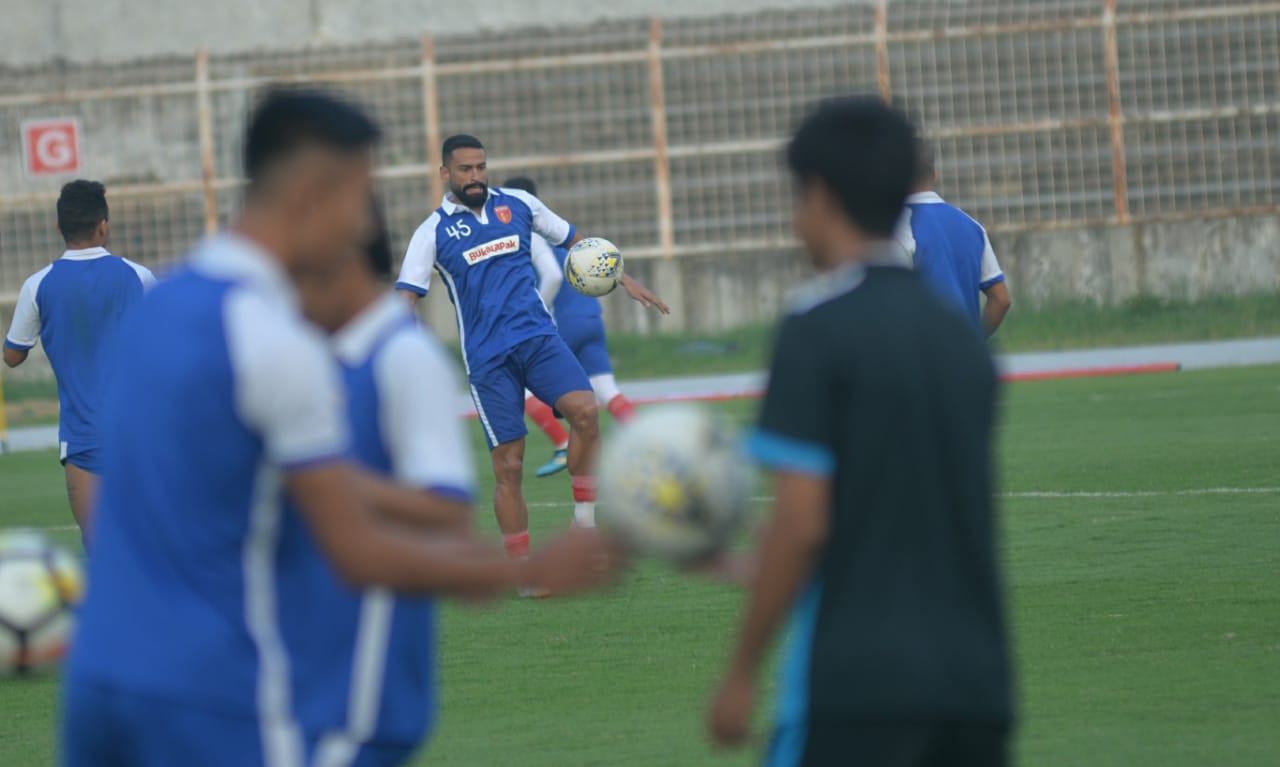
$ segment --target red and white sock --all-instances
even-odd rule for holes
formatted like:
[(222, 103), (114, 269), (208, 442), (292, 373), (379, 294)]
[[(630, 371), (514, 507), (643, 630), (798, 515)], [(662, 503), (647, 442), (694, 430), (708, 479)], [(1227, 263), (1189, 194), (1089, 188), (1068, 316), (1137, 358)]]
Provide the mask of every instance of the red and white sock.
[(527, 530), (518, 533), (504, 534), (504, 544), (509, 557), (512, 559), (522, 559), (528, 557), (530, 548), (530, 535)]
[(620, 423), (626, 423), (634, 417), (636, 412), (634, 406), (621, 392), (614, 377), (610, 372), (589, 377), (590, 381), (598, 403), (605, 406), (611, 415)]
[(607, 408), (609, 412), (618, 423), (625, 424), (634, 418), (636, 414), (635, 406), (622, 394), (619, 394), (607, 402)]
[(574, 521), (578, 527), (589, 528), (595, 528), (595, 505), (597, 489), (597, 483), (595, 477), (575, 476), (572, 480), (573, 497), (575, 502)]
[(552, 442), (558, 450), (567, 448), (569, 437), (564, 428), (556, 417), (551, 407), (532, 396), (527, 396), (525, 403), (525, 413)]

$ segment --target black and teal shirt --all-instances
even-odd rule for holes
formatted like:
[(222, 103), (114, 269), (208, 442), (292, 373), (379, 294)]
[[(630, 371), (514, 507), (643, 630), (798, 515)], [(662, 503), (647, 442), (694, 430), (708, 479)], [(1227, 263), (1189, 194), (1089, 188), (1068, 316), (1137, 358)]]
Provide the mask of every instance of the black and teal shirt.
[(992, 449), (997, 387), (993, 363), (982, 341), (961, 316), (943, 305), (912, 271), (894, 266), (849, 266), (797, 291), (780, 329), (759, 424), (750, 442), (754, 457), (771, 469), (829, 477), (834, 485), (828, 539), (812, 581), (796, 604), (777, 712), (782, 725), (818, 718), (826, 720), (1004, 723), (1012, 719), (1011, 684), (992, 495)]

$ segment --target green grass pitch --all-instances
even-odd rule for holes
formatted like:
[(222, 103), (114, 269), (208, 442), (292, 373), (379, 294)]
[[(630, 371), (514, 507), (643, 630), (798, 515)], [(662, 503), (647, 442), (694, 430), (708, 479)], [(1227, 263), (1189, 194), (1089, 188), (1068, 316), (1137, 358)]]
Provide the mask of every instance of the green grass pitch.
[[(1018, 384), (1005, 388), (1002, 418), (1000, 503), (1015, 636), (1020, 700), (1019, 763), (1030, 765), (1280, 765), (1280, 367)], [(447, 607), (442, 616), (441, 652), (443, 703), (434, 736), (417, 763), (441, 765), (743, 765), (757, 763), (758, 752), (718, 755), (705, 744), (700, 723), (706, 697), (722, 663), (741, 595), (726, 587), (688, 580), (657, 564), (641, 564), (612, 592), (574, 601), (506, 601), (492, 608)], [(75, 542), (53, 453), (0, 456), (0, 526), (58, 527), (52, 534), (68, 544)], [(55, 678), (0, 680), (0, 765), (43, 765), (54, 761)], [(568, 479), (533, 480), (530, 472), (547, 452), (536, 437), (530, 447), (528, 488), (535, 536), (569, 524)], [(719, 406), (745, 424), (756, 404), (742, 401)], [(491, 512), (481, 506), (480, 525), (492, 530)]]

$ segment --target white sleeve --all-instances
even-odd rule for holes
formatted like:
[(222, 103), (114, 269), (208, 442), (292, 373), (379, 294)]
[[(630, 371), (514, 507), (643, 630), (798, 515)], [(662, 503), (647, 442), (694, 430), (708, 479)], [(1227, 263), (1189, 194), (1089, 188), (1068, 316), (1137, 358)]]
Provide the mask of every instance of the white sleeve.
[(563, 274), (558, 260), (553, 250), (543, 237), (535, 235), (532, 240), (531, 247), (533, 265), (539, 277), (539, 286), (538, 291), (545, 305), (550, 308), (561, 287), (563, 280)]
[(916, 249), (916, 243), (911, 226), (912, 212), (910, 206), (904, 206), (903, 212), (899, 219), (894, 234), (894, 238), (906, 252), (908, 263), (914, 267), (914, 261)]
[(38, 340), (41, 326), (37, 296), (40, 283), (49, 271), (47, 267), (26, 280), (20, 290), (10, 327), (5, 340), (6, 345), (20, 351), (27, 351), (34, 347)]
[(436, 262), (436, 229), (440, 220), (438, 213), (433, 213), (415, 232), (410, 241), (395, 287), (399, 289), (408, 290), (422, 296), (427, 294)]
[(248, 426), (262, 437), (269, 462), (286, 470), (344, 458), (349, 452), (349, 435), (340, 380), (335, 362), (320, 336), (298, 320), (244, 289), (229, 296), (225, 310), (228, 342), (235, 378), (238, 411)]
[(983, 237), (984, 249), (981, 266), (980, 289), (985, 290), (1004, 280), (1004, 274), (998, 262), (989, 238), (985, 230), (983, 230)]
[(153, 273), (146, 267), (126, 259), (121, 259), (134, 270), (142, 284), (145, 291), (150, 289), (157, 281)]
[(415, 327), (401, 332), (384, 345), (375, 363), (374, 372), (380, 400), (380, 425), (391, 457), (393, 474), (396, 480), (404, 484), (460, 499), (470, 500), (473, 496), (475, 479), (471, 448), (463, 422), (457, 412), (459, 386), (457, 373), (444, 351), (424, 330)]
[(503, 193), (511, 195), (522, 201), (530, 208), (532, 215), (532, 229), (534, 233), (544, 238), (549, 244), (559, 247), (566, 247), (576, 233), (575, 228), (568, 222), (550, 209), (536, 197), (522, 190), (508, 189), (502, 189)]

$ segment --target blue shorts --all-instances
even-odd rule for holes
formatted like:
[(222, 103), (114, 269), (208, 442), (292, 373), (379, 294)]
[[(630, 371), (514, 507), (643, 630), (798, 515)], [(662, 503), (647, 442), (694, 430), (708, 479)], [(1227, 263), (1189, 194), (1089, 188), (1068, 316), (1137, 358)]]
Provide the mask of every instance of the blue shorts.
[(527, 433), (524, 414), (525, 388), (543, 402), (553, 405), (566, 394), (577, 391), (591, 392), (591, 386), (584, 369), (559, 335), (548, 335), (532, 338), (514, 347), (506, 356), (480, 369), (473, 369), (470, 375), (471, 392), (490, 450), (499, 445), (523, 438)]
[(60, 461), (64, 466), (69, 463), (88, 472), (95, 474), (101, 474), (101, 454), (99, 448), (95, 445), (90, 445), (60, 441)]
[[(296, 729), (284, 731), (292, 746), (284, 750), (283, 759), (267, 760), (260, 720), (118, 689), (102, 683), (68, 680), (64, 685), (61, 756), (63, 767), (212, 767), (300, 767), (313, 761), (322, 739), (304, 739)], [(356, 748), (343, 763), (355, 767), (394, 767), (407, 763), (417, 749), (416, 745), (365, 743)]]
[(597, 316), (568, 316), (560, 320), (559, 331), (560, 335), (580, 363), (588, 376), (593, 376), (612, 373), (612, 367), (607, 348), (605, 327), (602, 318)]
[(169, 767), (174, 764), (189, 767), (216, 767), (233, 764), (254, 767), (265, 764), (260, 726), (256, 718), (179, 704), (174, 701), (126, 691), (99, 682), (70, 679), (64, 683), (63, 716), (61, 726), (61, 757), (63, 767)]

